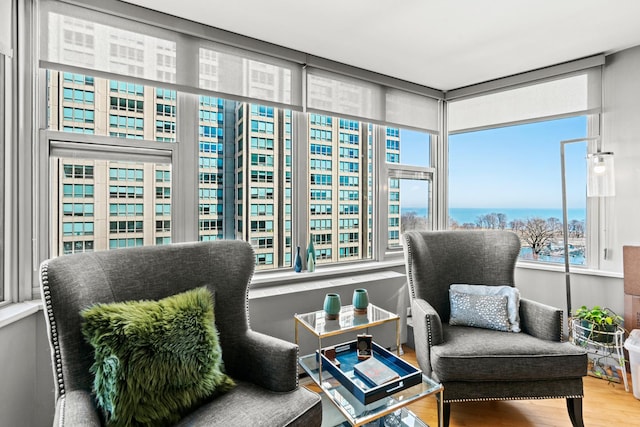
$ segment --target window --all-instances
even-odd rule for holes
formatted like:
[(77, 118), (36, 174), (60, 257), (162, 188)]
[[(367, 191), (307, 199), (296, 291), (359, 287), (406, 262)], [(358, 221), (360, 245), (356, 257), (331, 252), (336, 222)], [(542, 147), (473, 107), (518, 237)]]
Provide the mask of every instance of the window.
[[(449, 225), (451, 229), (480, 229), (495, 228), (514, 230), (520, 237), (523, 243), (519, 259), (530, 261), (563, 263), (562, 211), (560, 159), (560, 141), (585, 137), (587, 133), (587, 116), (573, 117), (457, 134), (449, 137), (450, 200)], [(577, 265), (586, 265), (586, 218), (586, 143), (567, 144), (565, 159), (567, 171), (567, 187), (570, 257), (570, 263)]]
[[(163, 217), (170, 214), (170, 193), (158, 206), (152, 204), (155, 199), (144, 199), (145, 192), (157, 193), (159, 187), (164, 196), (166, 186), (170, 184), (170, 165), (149, 162), (127, 163), (118, 160), (82, 159), (63, 156), (68, 152), (54, 150), (50, 172), (50, 180), (52, 184), (51, 204), (51, 246), (52, 256), (125, 247), (156, 244), (157, 239), (170, 238), (170, 220)], [(162, 225), (146, 231), (145, 223), (148, 218)], [(75, 151), (84, 154), (80, 157), (90, 157), (90, 152)], [(133, 233), (136, 237), (123, 237)], [(117, 151), (112, 156), (117, 157)], [(154, 210), (159, 206), (159, 211)]]
[(387, 227), (388, 248), (401, 248), (400, 237), (403, 232), (410, 230), (429, 230), (433, 228), (431, 211), (432, 201), (432, 178), (433, 170), (430, 166), (431, 135), (425, 132), (387, 127), (385, 131), (385, 146), (386, 154), (385, 158), (389, 168), (388, 191), (388, 218)]
[(308, 209), (307, 214), (309, 223), (308, 238), (313, 241), (316, 249), (317, 265), (349, 261), (370, 259), (373, 253), (372, 224), (370, 220), (372, 179), (373, 156), (360, 156), (360, 153), (373, 153), (373, 125), (355, 120), (350, 120), (334, 116), (311, 113), (308, 117), (308, 141), (306, 148), (308, 159)]
[[(84, 76), (76, 77), (49, 69), (48, 95), (49, 107), (60, 105), (59, 118), (54, 113), (49, 117), (47, 133), (51, 151), (50, 182), (52, 190), (51, 225), (52, 256), (88, 250), (100, 250), (192, 240), (241, 239), (252, 243), (256, 254), (256, 269), (261, 270), (291, 267), (295, 233), (316, 244), (318, 265), (374, 259), (374, 221), (380, 216), (385, 241), (388, 227), (400, 228), (400, 190), (390, 196), (393, 206), (374, 209), (375, 192), (374, 178), (377, 172), (374, 154), (385, 128), (362, 121), (315, 113), (305, 114), (257, 102), (242, 102), (128, 82), (117, 76), (110, 78)], [(395, 155), (394, 165), (401, 167), (401, 144), (396, 140), (387, 150)], [(179, 141), (177, 131), (191, 126), (196, 140)], [(74, 126), (83, 131), (57, 139), (56, 132)], [(174, 185), (193, 185), (192, 179), (184, 179), (192, 170), (197, 176), (197, 190)], [(292, 205), (293, 195), (306, 186), (301, 204)], [(301, 171), (294, 170), (294, 160), (305, 162)], [(88, 129), (98, 136), (89, 140), (82, 135)], [(401, 138), (399, 131), (390, 133), (389, 140)], [(303, 221), (295, 223), (296, 215), (304, 210)], [(180, 178), (174, 181), (171, 173), (178, 173)], [(424, 157), (428, 149), (424, 150), (416, 155)], [(189, 106), (181, 112), (177, 105)]]

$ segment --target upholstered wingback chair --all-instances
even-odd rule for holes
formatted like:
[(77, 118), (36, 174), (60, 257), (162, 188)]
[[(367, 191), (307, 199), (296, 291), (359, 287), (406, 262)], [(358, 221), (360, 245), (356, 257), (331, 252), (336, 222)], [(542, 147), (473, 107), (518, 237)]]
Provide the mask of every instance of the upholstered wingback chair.
[(419, 365), (423, 371), (444, 385), (443, 403), (445, 427), (449, 425), (451, 402), (520, 399), (566, 398), (569, 416), (574, 427), (582, 427), (583, 376), (587, 373), (587, 357), (584, 351), (563, 341), (563, 314), (561, 310), (526, 299), (521, 298), (519, 308), (520, 332), (501, 331), (470, 326), (450, 325), (451, 308), (449, 291), (451, 284), (514, 285), (514, 268), (521, 246), (519, 238), (513, 232), (493, 230), (489, 231), (460, 231), (406, 232), (403, 238), (408, 284), (410, 294), (416, 355)]
[(238, 384), (232, 390), (198, 407), (176, 425), (183, 426), (320, 426), (322, 416), (321, 401), (318, 395), (298, 385), (297, 357), (299, 348), (294, 344), (256, 332), (250, 328), (248, 314), (248, 287), (254, 271), (255, 258), (251, 245), (242, 241), (214, 241), (123, 249), (63, 256), (46, 261), (41, 266), (41, 284), (53, 364), (56, 402), (54, 426), (100, 426), (101, 418), (92, 397), (92, 376), (89, 371), (93, 361), (93, 349), (82, 337), (80, 311), (93, 304), (145, 299), (157, 300), (205, 285), (214, 296), (215, 324), (217, 328), (226, 372)]

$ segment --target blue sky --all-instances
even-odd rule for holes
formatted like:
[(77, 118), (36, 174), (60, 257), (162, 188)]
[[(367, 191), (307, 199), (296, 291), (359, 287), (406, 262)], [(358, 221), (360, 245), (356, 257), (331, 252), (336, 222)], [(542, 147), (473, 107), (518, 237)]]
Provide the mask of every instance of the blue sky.
[[(536, 123), (506, 127), (449, 136), (449, 208), (561, 208), (561, 178), (560, 141), (586, 137), (587, 117), (576, 117)], [(586, 142), (566, 144), (567, 191), (568, 207), (573, 208), (584, 208), (586, 201)], [(401, 163), (427, 165), (414, 159), (425, 158), (426, 145), (424, 135), (417, 132), (401, 130)], [(402, 206), (424, 206), (424, 199), (412, 191), (402, 191)]]

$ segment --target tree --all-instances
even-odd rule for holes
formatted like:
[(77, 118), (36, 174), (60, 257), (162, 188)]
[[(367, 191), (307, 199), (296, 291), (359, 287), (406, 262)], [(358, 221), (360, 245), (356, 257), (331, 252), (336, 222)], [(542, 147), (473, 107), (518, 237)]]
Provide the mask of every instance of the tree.
[(427, 218), (418, 216), (416, 212), (408, 212), (403, 214), (401, 218), (401, 232), (405, 233), (403, 232), (410, 230), (427, 230)]
[(502, 221), (506, 220), (506, 215), (502, 214), (494, 213), (488, 213), (490, 214), (481, 215), (477, 217), (476, 222), (477, 228), (492, 229), (496, 229), (500, 227), (501, 223), (501, 217), (503, 217)]
[(507, 222), (507, 218), (506, 214), (502, 213), (498, 213), (496, 214), (498, 221), (498, 228), (502, 230), (503, 230), (506, 228)]
[(569, 224), (568, 231), (569, 231), (569, 235), (571, 235), (576, 238), (580, 238), (584, 237), (585, 233), (584, 226), (584, 222), (582, 221), (577, 220), (573, 219)]
[(527, 220), (522, 231), (522, 237), (527, 244), (531, 247), (534, 259), (537, 259), (542, 249), (550, 243), (554, 236), (555, 232), (553, 225), (543, 219), (538, 217), (537, 217), (527, 219)]
[(515, 232), (522, 232), (523, 229), (524, 231), (525, 223), (525, 222), (520, 219), (518, 219), (511, 221), (509, 224), (511, 229)]
[(562, 227), (562, 223), (559, 219), (554, 217), (551, 217), (547, 219), (547, 222), (551, 228), (555, 231), (561, 231)]

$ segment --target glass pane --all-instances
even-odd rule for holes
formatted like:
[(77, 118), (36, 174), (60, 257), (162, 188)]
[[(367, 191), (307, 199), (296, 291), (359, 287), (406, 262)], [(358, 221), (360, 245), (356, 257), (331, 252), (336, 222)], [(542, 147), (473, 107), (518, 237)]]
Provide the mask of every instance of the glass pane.
[(363, 122), (316, 114), (310, 114), (308, 119), (309, 131), (309, 218), (309, 237), (313, 240), (316, 253), (316, 266), (326, 263), (358, 260), (371, 258), (372, 250), (371, 218), (372, 207), (370, 203), (371, 197), (372, 168), (371, 157), (372, 126)]
[[(522, 241), (521, 259), (535, 261), (564, 263), (562, 227), (560, 141), (585, 137), (587, 132), (587, 116), (576, 117), (459, 134), (449, 136), (449, 225), (451, 229), (509, 229), (518, 233)], [(586, 143), (566, 144), (567, 195), (571, 264), (586, 265)]]
[(48, 129), (111, 136), (119, 138), (144, 139), (166, 142), (176, 142), (176, 91), (119, 81), (48, 70)]
[[(162, 198), (145, 197), (145, 194), (157, 195), (156, 189), (170, 187), (171, 166), (167, 164), (153, 163), (132, 163), (102, 160), (85, 160), (69, 158), (52, 158), (51, 178), (52, 188), (51, 248), (52, 256), (113, 248), (170, 243), (171, 198), (162, 191)], [(162, 222), (162, 228), (153, 227), (158, 222)], [(161, 175), (162, 181), (153, 179)]]
[(401, 246), (400, 235), (406, 231), (415, 230), (431, 230), (431, 215), (430, 211), (431, 191), (431, 181), (425, 180), (397, 178), (389, 178), (389, 202), (388, 225), (388, 248), (397, 248)]
[(430, 158), (430, 151), (431, 135), (428, 133), (404, 129), (400, 129), (400, 164), (428, 167), (431, 167)]
[(268, 106), (244, 103), (200, 95), (199, 106), (199, 240), (208, 240), (241, 238), (253, 244), (256, 255), (257, 270), (291, 267), (291, 111)]
[(426, 167), (430, 167), (430, 147), (431, 137), (428, 133), (411, 130), (388, 127), (386, 129), (386, 162), (390, 163)]

